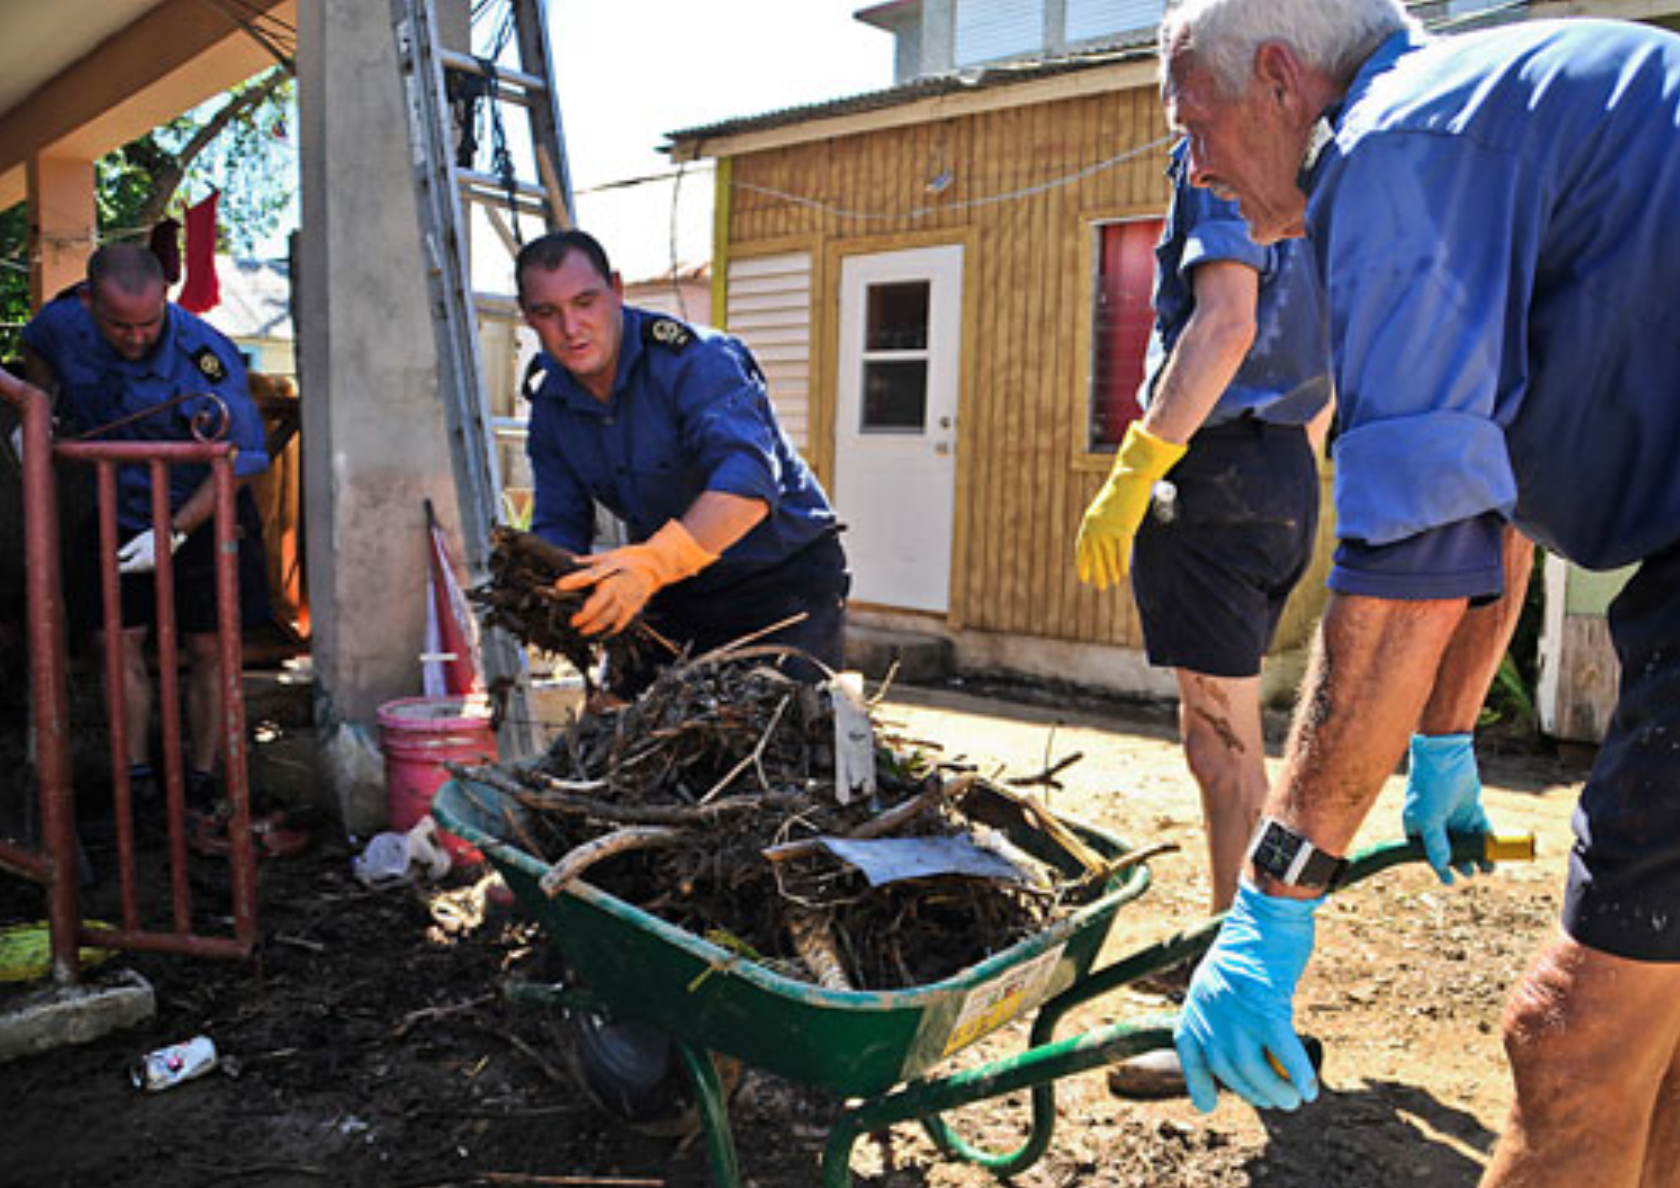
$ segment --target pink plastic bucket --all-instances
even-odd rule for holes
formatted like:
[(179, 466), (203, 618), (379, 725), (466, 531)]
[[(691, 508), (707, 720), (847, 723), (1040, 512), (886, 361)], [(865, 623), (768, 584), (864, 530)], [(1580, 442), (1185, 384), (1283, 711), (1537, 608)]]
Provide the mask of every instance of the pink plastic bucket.
[[(438, 698), (416, 697), (387, 702), (377, 710), (387, 777), (390, 829), (405, 833), (429, 812), (434, 794), (450, 777), (443, 765), (448, 761), (468, 763), (496, 760), (497, 753), (488, 704), (481, 698), (448, 697)], [(473, 865), (483, 860), (479, 852), (462, 840), (440, 829), (439, 834), (456, 865)]]

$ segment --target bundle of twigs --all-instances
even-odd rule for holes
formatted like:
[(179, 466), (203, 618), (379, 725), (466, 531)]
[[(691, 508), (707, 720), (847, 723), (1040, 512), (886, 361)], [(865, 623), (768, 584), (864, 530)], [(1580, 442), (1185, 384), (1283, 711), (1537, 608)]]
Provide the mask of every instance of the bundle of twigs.
[(470, 591), (469, 599), (485, 608), (484, 619), (488, 625), (502, 627), (527, 644), (566, 657), (591, 689), (596, 662), (604, 652), (614, 668), (634, 669), (648, 654), (670, 657), (677, 649), (637, 618), (621, 632), (606, 639), (582, 635), (570, 622), (586, 601), (590, 591), (560, 591), (554, 587), (557, 579), (582, 567), (577, 556), (534, 535), (499, 525), (493, 527), (489, 582)]
[(553, 895), (586, 872), (591, 884), (677, 925), (801, 978), (835, 986), (886, 990), (940, 980), (1041, 929), (1061, 908), (1072, 883), (1047, 879), (1038, 885), (949, 875), (874, 886), (816, 839), (974, 833), (979, 827), (961, 809), (978, 780), (918, 756), (906, 757), (885, 742), (877, 746), (877, 793), (845, 802), (834, 786), (834, 716), (830, 689), (795, 683), (771, 665), (786, 650), (759, 645), (677, 663), (629, 706), (584, 716), (537, 765), (480, 767), (458, 773), (506, 798), (509, 840), (552, 865), (543, 887)]

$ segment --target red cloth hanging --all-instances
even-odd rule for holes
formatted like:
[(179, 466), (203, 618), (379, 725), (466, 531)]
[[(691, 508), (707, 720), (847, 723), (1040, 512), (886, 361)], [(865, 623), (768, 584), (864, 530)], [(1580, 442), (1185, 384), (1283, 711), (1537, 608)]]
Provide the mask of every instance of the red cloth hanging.
[(203, 313), (215, 307), (220, 301), (219, 285), (215, 265), (219, 193), (212, 192), (210, 196), (188, 209), (185, 216), (186, 260), (186, 280), (176, 301), (181, 307), (195, 314)]

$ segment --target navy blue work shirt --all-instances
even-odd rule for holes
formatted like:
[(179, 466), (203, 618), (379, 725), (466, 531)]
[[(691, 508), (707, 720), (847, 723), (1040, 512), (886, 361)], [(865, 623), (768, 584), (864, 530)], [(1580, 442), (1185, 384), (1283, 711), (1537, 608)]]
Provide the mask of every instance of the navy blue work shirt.
[(1173, 198), (1158, 246), (1153, 305), (1155, 316), (1140, 403), (1147, 408), (1156, 380), (1195, 310), (1192, 270), (1206, 263), (1226, 261), (1247, 265), (1259, 274), (1256, 338), (1237, 373), (1204, 423), (1216, 426), (1247, 414), (1278, 425), (1304, 425), (1323, 409), (1330, 396), (1329, 357), (1323, 296), (1306, 241), (1286, 241), (1269, 247), (1255, 243), (1236, 203), (1190, 184), (1186, 177), (1185, 146), (1181, 140), (1172, 151)]
[(543, 378), (527, 380), (531, 409), (527, 447), (535, 482), (532, 528), (544, 540), (577, 553), (588, 552), (593, 542), (596, 501), (624, 521), (632, 541), (644, 541), (671, 519), (680, 519), (704, 491), (715, 491), (762, 501), (769, 514), (687, 585), (692, 590), (722, 589), (758, 570), (773, 566), (838, 527), (825, 492), (778, 424), (761, 371), (745, 345), (731, 335), (625, 305), (617, 373), (610, 401), (600, 402), (546, 352), (537, 357)]
[(1638, 561), (1680, 542), (1680, 175), (1680, 38), (1666, 31), (1616, 21), (1537, 22), (1441, 40), (1396, 32), (1365, 62), (1340, 107), (1328, 114), (1333, 137), (1307, 168), (1308, 229), (1327, 289), (1339, 410), (1335, 495), (1341, 546), (1329, 585), (1346, 592), (1384, 597), (1474, 597), (1500, 591), (1499, 535), (1504, 519), (1586, 568), (1607, 569)]
[[(268, 469), (264, 427), (247, 387), (247, 375), (240, 353), (218, 330), (172, 303), (166, 305), (164, 326), (152, 350), (137, 362), (124, 358), (105, 339), (80, 297), (84, 284), (48, 302), (23, 329), (23, 342), (52, 368), (60, 388), (54, 412), (73, 436), (88, 433), (183, 395), (200, 396), (98, 436), (101, 441), (193, 441), (192, 418), (203, 415), (211, 438), (222, 428), (219, 410), (204, 394), (213, 394), (225, 404), (230, 418), (220, 438), (237, 447), (232, 469), (239, 478)], [(118, 466), (118, 523), (124, 530), (137, 531), (152, 527), (149, 468), (141, 465)], [(177, 511), (211, 474), (208, 464), (170, 466), (170, 508)]]

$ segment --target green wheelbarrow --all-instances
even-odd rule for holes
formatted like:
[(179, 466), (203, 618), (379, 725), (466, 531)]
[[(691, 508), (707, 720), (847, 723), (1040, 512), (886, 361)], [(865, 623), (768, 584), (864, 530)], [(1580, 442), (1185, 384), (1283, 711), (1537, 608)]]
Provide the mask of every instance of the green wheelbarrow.
[[(919, 1122), (944, 1154), (982, 1166), (1002, 1178), (1020, 1173), (1043, 1156), (1053, 1138), (1056, 1081), (1172, 1045), (1173, 1014), (1113, 1024), (1058, 1040), (1054, 1033), (1070, 1010), (1207, 950), (1218, 934), (1220, 916), (1099, 968), (1094, 966), (1120, 907), (1144, 893), (1151, 877), (1144, 863), (1125, 868), (1070, 915), (945, 981), (892, 992), (834, 991), (787, 977), (665, 922), (579, 880), (551, 899), (539, 886), (550, 865), (508, 841), (520, 810), (486, 787), (456, 778), (440, 787), (431, 810), (443, 827), (482, 851), (576, 977), (563, 985), (515, 984), (510, 996), (659, 1030), (671, 1037), (690, 1084), (715, 1188), (741, 1188), (741, 1177), (727, 1110), (727, 1096), (712, 1056), (726, 1057), (848, 1100), (829, 1136), (822, 1159), (822, 1188), (849, 1188), (851, 1152), (860, 1136), (905, 1122)], [(1030, 1091), (1030, 1129), (1017, 1150), (996, 1153), (969, 1144), (941, 1116), (960, 1107), (1022, 1090)], [(1034, 1012), (1026, 1051), (976, 1068), (935, 1075), (936, 1067), (991, 1031)], [(1424, 855), (1417, 842), (1379, 845), (1354, 857), (1343, 886)], [(1455, 860), (1532, 857), (1533, 839), (1455, 838)], [(1081, 868), (1050, 839), (1025, 825), (1010, 841), (1074, 876)], [(1126, 846), (1102, 830), (1065, 820), (1082, 841), (1108, 860), (1125, 856)]]

